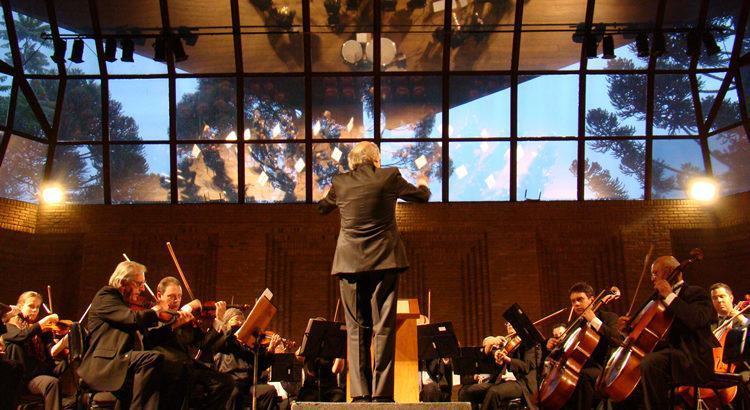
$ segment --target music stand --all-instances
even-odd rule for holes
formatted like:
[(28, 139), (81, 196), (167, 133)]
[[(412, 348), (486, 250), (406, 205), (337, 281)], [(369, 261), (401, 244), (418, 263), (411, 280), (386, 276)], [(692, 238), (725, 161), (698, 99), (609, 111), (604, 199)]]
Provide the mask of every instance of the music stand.
[[(314, 363), (319, 359), (333, 360), (346, 357), (346, 346), (347, 338), (346, 327), (345, 323), (316, 319), (310, 319), (304, 335), (300, 349), (300, 356), (303, 356), (310, 363)], [(321, 398), (321, 391), (320, 378), (321, 370), (319, 367), (316, 371), (318, 376), (317, 381), (318, 393), (318, 397)]]
[(503, 313), (503, 317), (512, 325), (516, 333), (527, 346), (532, 346), (536, 344), (545, 344), (545, 339), (518, 304), (515, 303)]
[(460, 347), (460, 355), (454, 359), (454, 372), (460, 375), (493, 374), (499, 367), (492, 357), (484, 354), (482, 346), (476, 346), (472, 347)]
[(723, 350), (723, 355), (722, 360), (726, 363), (742, 364), (744, 362), (750, 362), (750, 335), (748, 335), (748, 327), (731, 329), (727, 333)]
[[(251, 311), (241, 326), (235, 333), (237, 340), (252, 348), (254, 353), (253, 364), (253, 386), (257, 386), (258, 381), (260, 344), (256, 342), (260, 333), (264, 331), (268, 326), (278, 309), (270, 302), (273, 295), (271, 291), (266, 288), (259, 298)], [(252, 409), (255, 410), (257, 406), (257, 389), (253, 388)]]
[(418, 356), (420, 361), (425, 361), (438, 358), (453, 358), (459, 356), (459, 346), (458, 341), (453, 329), (452, 321), (429, 324), (417, 325), (418, 345)]
[(293, 353), (277, 353), (272, 356), (272, 362), (270, 370), (269, 381), (274, 382), (290, 382), (297, 383), (302, 381), (302, 365)]

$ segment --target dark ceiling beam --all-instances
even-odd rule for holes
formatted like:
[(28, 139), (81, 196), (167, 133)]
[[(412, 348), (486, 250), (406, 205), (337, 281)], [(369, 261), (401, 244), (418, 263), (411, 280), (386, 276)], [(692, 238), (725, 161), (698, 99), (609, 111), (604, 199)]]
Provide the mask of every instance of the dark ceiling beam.
[[(703, 114), (698, 86), (697, 76), (695, 71), (699, 59), (699, 55), (693, 55), (689, 68), (689, 76), (691, 87), (691, 91), (694, 109), (699, 136), (699, 140), (703, 159), (704, 167), (708, 176), (713, 175), (709, 149), (707, 139), (707, 135), (708, 131), (704, 123)], [(701, 32), (705, 29), (708, 12), (708, 0), (702, 0), (699, 15), (699, 22), (696, 31)]]
[(442, 130), (441, 137), (442, 141), (441, 150), (441, 168), (442, 190), (442, 202), (448, 202), (450, 191), (449, 187), (450, 173), (450, 167), (445, 165), (448, 164), (450, 141), (449, 143), (450, 113), (450, 88), (451, 74), (450, 69), (452, 26), (452, 1), (445, 1), (445, 8), (443, 18), (443, 40), (441, 45), (443, 49), (442, 56), (442, 114), (441, 122)]
[[(644, 200), (652, 200), (653, 172), (653, 129), (655, 106), (655, 86), (657, 58), (652, 52), (649, 57), (647, 72), (646, 111), (646, 127), (645, 131), (646, 135), (644, 162), (644, 189), (643, 196)], [(666, 12), (666, 0), (660, 0), (657, 6), (656, 15), (653, 34), (656, 35), (661, 32)]]
[(244, 72), (244, 61), (242, 45), (242, 38), (240, 32), (239, 0), (230, 0), (231, 17), (232, 21), (235, 64), (236, 70), (235, 81), (236, 114), (237, 140), (238, 190), (238, 203), (242, 204), (245, 203), (246, 184), (245, 177), (245, 160), (244, 121), (244, 77), (240, 74)]
[(517, 167), (518, 125), (517, 121), (518, 113), (518, 94), (519, 74), (518, 69), (519, 65), (520, 51), (524, 5), (524, 1), (520, 0), (515, 2), (514, 28), (511, 59), (510, 84), (510, 144), (509, 173), (509, 200), (513, 202), (517, 201)]
[(103, 144), (102, 151), (102, 179), (104, 198), (104, 204), (111, 204), (111, 175), (110, 158), (111, 154), (110, 145), (109, 110), (109, 79), (106, 64), (103, 58), (101, 23), (99, 17), (98, 8), (96, 0), (89, 0), (89, 12), (95, 36), (95, 42), (97, 53), (97, 61), (101, 76), (100, 86), (101, 110), (101, 135)]
[[(313, 114), (312, 101), (312, 76), (306, 75), (304, 79), (304, 87), (305, 139), (307, 143), (305, 153), (305, 161), (306, 165), (305, 182), (306, 202), (313, 203), (313, 193), (314, 169), (312, 149), (312, 141), (313, 137), (312, 132), (312, 118)], [(311, 46), (312, 42), (311, 35), (311, 10), (309, 1), (302, 1), (303, 37), (303, 56), (304, 72), (308, 73), (312, 72), (312, 59)]]
[[(580, 57), (579, 61), (580, 67), (578, 78), (579, 88), (578, 96), (577, 147), (577, 173), (576, 171), (577, 200), (584, 201), (585, 181), (585, 148), (586, 144), (585, 135), (586, 95), (586, 74), (588, 58), (587, 55), (587, 42), (585, 39), (581, 44)], [(587, 0), (584, 25), (586, 34), (591, 33), (595, 4), (595, 0)]]

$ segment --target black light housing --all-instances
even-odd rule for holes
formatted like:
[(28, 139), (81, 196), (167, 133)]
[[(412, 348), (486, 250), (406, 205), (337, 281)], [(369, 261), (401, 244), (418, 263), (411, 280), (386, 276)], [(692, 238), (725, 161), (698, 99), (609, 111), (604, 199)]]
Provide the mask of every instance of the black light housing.
[(598, 44), (596, 38), (593, 34), (588, 34), (585, 38), (585, 42), (586, 54), (587, 58), (596, 58), (598, 53)]
[(181, 62), (187, 60), (188, 56), (185, 52), (182, 42), (182, 39), (178, 37), (173, 37), (171, 42), (172, 46), (172, 50), (175, 62)]
[(162, 37), (157, 37), (153, 45), (154, 49), (154, 55), (153, 60), (159, 62), (166, 62), (166, 40)]
[(689, 56), (698, 56), (700, 52), (701, 44), (701, 40), (699, 32), (695, 31), (696, 30), (692, 30), (687, 33), (686, 40), (686, 54)]
[(614, 59), (616, 56), (614, 52), (614, 41), (612, 35), (607, 35), (603, 37), (603, 50), (602, 59)]
[(382, 0), (381, 4), (382, 4), (383, 11), (390, 12), (395, 12), (396, 8), (396, 0)]
[(56, 38), (54, 41), (54, 52), (52, 56), (51, 55), (51, 60), (57, 63), (61, 64), (65, 64), (65, 56), (67, 49), (67, 43), (64, 39)]
[(658, 57), (664, 55), (666, 51), (665, 38), (664, 34), (661, 32), (654, 32), (652, 38), (653, 38), (651, 50), (651, 55)]
[(408, 10), (413, 10), (418, 8), (422, 8), (426, 7), (426, 0), (408, 0), (407, 5)]
[(637, 57), (649, 57), (649, 42), (647, 33), (638, 33), (636, 37), (636, 41)]
[(71, 55), (69, 60), (75, 63), (81, 63), (85, 60), (82, 59), (84, 48), (84, 40), (79, 38), (74, 40)]
[(112, 37), (105, 40), (104, 57), (105, 61), (112, 62), (117, 60), (116, 56), (117, 46), (117, 39)]
[(360, 5), (360, 0), (346, 0), (346, 9), (350, 11), (354, 11), (358, 9)]
[(184, 26), (180, 26), (177, 30), (180, 36), (184, 41), (186, 46), (195, 46), (198, 39), (198, 35), (192, 31), (189, 27)]
[(134, 57), (134, 40), (127, 38), (125, 39), (121, 39), (122, 54), (120, 60), (123, 62), (134, 62), (133, 55)]
[(710, 56), (716, 55), (721, 52), (720, 46), (718, 46), (712, 33), (708, 31), (704, 32), (702, 37), (703, 43), (706, 49), (706, 53)]

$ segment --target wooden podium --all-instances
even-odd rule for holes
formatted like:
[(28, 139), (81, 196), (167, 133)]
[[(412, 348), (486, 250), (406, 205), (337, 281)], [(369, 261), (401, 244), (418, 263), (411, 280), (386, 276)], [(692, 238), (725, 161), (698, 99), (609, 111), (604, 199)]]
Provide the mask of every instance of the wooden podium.
[(417, 323), (420, 313), (417, 299), (399, 299), (397, 303), (397, 315), (395, 363), (395, 379), (394, 398), (397, 403), (419, 403), (419, 376)]
[[(398, 403), (419, 403), (419, 377), (417, 323), (420, 313), (417, 299), (398, 299), (397, 304), (395, 364), (394, 387), (394, 400)], [(352, 401), (349, 389), (349, 377), (347, 373), (347, 402)]]

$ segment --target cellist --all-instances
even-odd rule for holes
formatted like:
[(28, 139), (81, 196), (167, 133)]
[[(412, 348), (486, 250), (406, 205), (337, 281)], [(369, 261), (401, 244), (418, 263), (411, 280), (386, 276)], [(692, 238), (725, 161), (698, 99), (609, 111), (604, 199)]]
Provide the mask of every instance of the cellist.
[(732, 290), (727, 284), (719, 282), (712, 285), (709, 290), (713, 307), (716, 313), (715, 320), (712, 320), (711, 327), (712, 332), (726, 321), (732, 319), (731, 327), (742, 327), (747, 326), (750, 321), (745, 315), (739, 315), (739, 311), (733, 306), (734, 298)]
[[(602, 336), (588, 361), (583, 364), (577, 386), (571, 398), (565, 406), (566, 409), (593, 409), (595, 402), (595, 383), (609, 355), (618, 342), (622, 340), (622, 335), (617, 329), (617, 315), (601, 309), (594, 313), (590, 308), (596, 297), (593, 287), (584, 282), (577, 282), (569, 289), (569, 298), (574, 317), (582, 316), (596, 332)], [(547, 344), (548, 350), (556, 347), (561, 341), (555, 338), (550, 338)]]
[[(710, 323), (714, 315), (708, 292), (701, 287), (686, 285), (682, 272), (678, 271), (674, 279), (675, 283), (671, 284), (665, 279), (681, 265), (674, 256), (661, 256), (655, 260), (651, 266), (651, 279), (655, 290), (669, 312), (674, 314), (674, 322), (666, 337), (659, 343), (654, 351), (645, 355), (640, 364), (641, 383), (645, 409), (663, 409), (668, 407), (670, 386), (677, 383), (688, 385), (708, 380), (714, 372), (712, 349), (717, 341), (710, 331)], [(630, 321), (630, 317), (624, 316), (618, 319), (618, 327), (624, 332), (630, 331), (625, 327)]]

